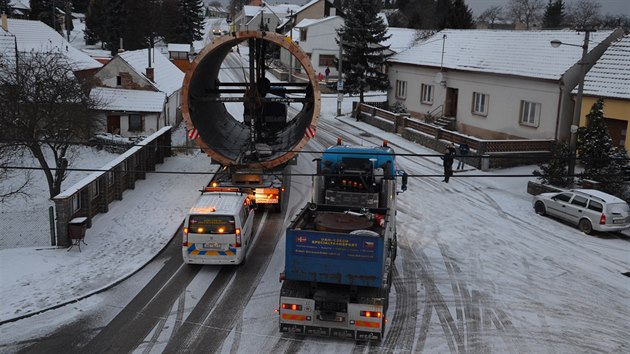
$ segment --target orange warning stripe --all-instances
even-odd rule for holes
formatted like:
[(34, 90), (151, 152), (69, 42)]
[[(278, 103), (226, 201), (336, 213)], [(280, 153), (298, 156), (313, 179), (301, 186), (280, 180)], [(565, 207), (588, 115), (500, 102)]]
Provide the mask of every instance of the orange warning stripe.
[(306, 316), (304, 315), (291, 314), (287, 314), (283, 313), (282, 315), (282, 319), (285, 320), (291, 320), (304, 321), (306, 320)]
[(379, 320), (379, 322), (359, 321), (356, 321), (355, 324), (358, 328), (359, 327), (380, 328), (381, 325)]

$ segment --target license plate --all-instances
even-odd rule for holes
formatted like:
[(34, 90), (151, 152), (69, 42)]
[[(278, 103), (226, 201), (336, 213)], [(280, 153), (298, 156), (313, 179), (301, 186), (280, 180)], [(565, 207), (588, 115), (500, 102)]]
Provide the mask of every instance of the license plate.
[(613, 219), (613, 224), (621, 224), (626, 222), (626, 220), (624, 219)]
[(203, 248), (220, 248), (219, 243), (211, 242), (207, 242), (203, 243)]

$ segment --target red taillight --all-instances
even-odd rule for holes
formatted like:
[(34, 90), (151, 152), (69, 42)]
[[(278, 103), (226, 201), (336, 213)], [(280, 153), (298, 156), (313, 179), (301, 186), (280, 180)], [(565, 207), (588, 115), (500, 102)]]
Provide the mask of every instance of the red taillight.
[(603, 225), (606, 224), (606, 218), (605, 214), (602, 213), (600, 217), (599, 224)]
[(283, 303), (282, 305), (282, 309), (296, 311), (301, 311), (302, 309), (302, 305), (294, 304), (289, 304)]
[(366, 317), (374, 317), (379, 318), (382, 316), (381, 312), (371, 311), (361, 311), (360, 314), (361, 316)]
[(235, 247), (241, 247), (241, 236), (240, 229), (236, 229), (235, 238)]

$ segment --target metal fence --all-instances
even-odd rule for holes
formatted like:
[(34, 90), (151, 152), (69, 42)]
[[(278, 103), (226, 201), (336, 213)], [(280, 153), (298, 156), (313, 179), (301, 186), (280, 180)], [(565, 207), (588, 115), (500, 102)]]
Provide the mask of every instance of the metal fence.
[(0, 249), (28, 247), (39, 247), (50, 246), (54, 243), (51, 237), (51, 219), (52, 202), (40, 205), (31, 205), (27, 208), (19, 211), (5, 210), (0, 210)]

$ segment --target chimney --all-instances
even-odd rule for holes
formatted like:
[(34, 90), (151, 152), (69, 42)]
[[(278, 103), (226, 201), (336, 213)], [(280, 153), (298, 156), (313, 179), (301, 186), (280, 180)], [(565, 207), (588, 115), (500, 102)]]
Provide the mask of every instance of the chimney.
[(146, 75), (149, 80), (153, 82), (155, 82), (154, 79), (154, 68), (152, 67), (147, 67), (146, 70)]
[(3, 11), (1, 18), (1, 23), (2, 29), (6, 32), (8, 32), (8, 23), (7, 16)]

